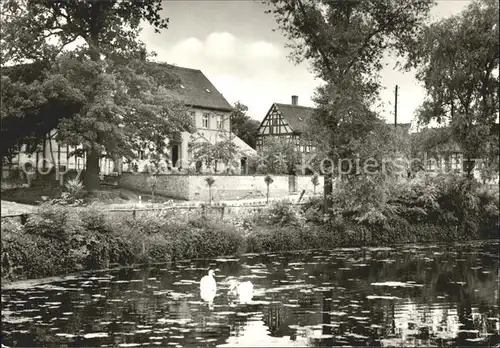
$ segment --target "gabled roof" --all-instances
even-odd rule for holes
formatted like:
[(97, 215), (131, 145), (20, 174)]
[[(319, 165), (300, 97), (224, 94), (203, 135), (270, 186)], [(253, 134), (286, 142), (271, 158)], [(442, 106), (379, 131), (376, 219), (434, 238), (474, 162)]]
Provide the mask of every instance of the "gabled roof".
[[(240, 154), (247, 156), (255, 156), (257, 153), (257, 151), (251, 147), (245, 142), (235, 134), (232, 132), (219, 132), (219, 137), (226, 140), (230, 139), (233, 144), (237, 147)], [(198, 137), (193, 140), (193, 143), (212, 143), (209, 139), (200, 133), (198, 131), (197, 135)]]
[(284, 119), (287, 122), (294, 132), (301, 133), (306, 130), (307, 120), (311, 118), (317, 109), (309, 107), (288, 104), (274, 103)]
[(454, 140), (451, 133), (451, 129), (448, 127), (441, 127), (437, 128), (425, 128), (415, 133), (411, 134), (411, 140), (414, 146), (419, 146), (422, 150), (442, 152), (459, 152), (460, 148), (459, 144)]
[[(149, 64), (155, 64), (162, 67), (180, 79), (180, 85), (174, 90), (169, 91), (179, 98), (188, 106), (225, 111), (230, 111), (234, 109), (204, 74), (200, 70), (181, 67), (164, 63), (149, 62)], [(25, 64), (7, 67), (1, 67), (2, 74), (7, 75), (15, 80), (22, 79), (27, 82), (30, 82), (41, 76), (42, 68), (47, 66), (42, 63), (35, 63)]]
[[(459, 143), (453, 139), (452, 130), (448, 125), (443, 127), (431, 127), (422, 129), (415, 133), (411, 134), (411, 139), (414, 144), (419, 145), (428, 150), (438, 151), (462, 152), (461, 147)], [(498, 136), (500, 133), (500, 126), (498, 123), (494, 123), (491, 128), (492, 134)]]
[(247, 156), (255, 156), (258, 152), (250, 146), (244, 141), (233, 133), (231, 133), (231, 140), (238, 148), (240, 152), (241, 153)]
[(204, 108), (225, 111), (231, 111), (233, 108), (229, 103), (210, 81), (203, 73), (201, 70), (181, 67), (164, 63), (156, 63), (166, 68), (170, 72), (178, 76), (180, 80), (180, 84), (174, 93), (188, 106)]

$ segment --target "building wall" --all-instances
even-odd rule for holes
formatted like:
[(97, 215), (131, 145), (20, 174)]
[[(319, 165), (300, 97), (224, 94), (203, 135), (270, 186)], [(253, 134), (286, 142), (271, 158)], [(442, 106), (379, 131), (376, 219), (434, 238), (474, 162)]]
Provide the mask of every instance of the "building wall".
[[(85, 157), (80, 157), (70, 154), (82, 146), (74, 147), (59, 144), (55, 139), (56, 130), (54, 129), (48, 135), (53, 137), (45, 141), (45, 146), (41, 145), (37, 156), (36, 152), (32, 154), (26, 153), (26, 149), (24, 146), (18, 155), (14, 157), (12, 162), (14, 166), (21, 166), (29, 162), (35, 165), (43, 166), (42, 158), (46, 159), (45, 165), (47, 169), (55, 165), (61, 166), (64, 172), (65, 167), (69, 169), (85, 169)], [(216, 112), (199, 109), (193, 109), (195, 116), (195, 124), (199, 133), (209, 140), (213, 144), (220, 140), (220, 131), (230, 131), (230, 121), (229, 112)], [(179, 161), (174, 167), (180, 167), (187, 168), (191, 160), (189, 152), (189, 143), (191, 140), (191, 134), (187, 132), (181, 132), (181, 142), (179, 145)], [(100, 170), (102, 174), (109, 174), (117, 170), (114, 161), (110, 159), (104, 158), (100, 162)], [(142, 159), (138, 159), (139, 172), (143, 170), (149, 156), (148, 150), (145, 149)], [(209, 114), (209, 123), (208, 128), (203, 127), (203, 122), (202, 120), (204, 112)], [(217, 120), (222, 120), (222, 130), (217, 129)], [(168, 145), (168, 138), (166, 142)]]
[[(447, 174), (463, 175), (465, 171), (464, 155), (460, 152), (444, 152), (432, 155), (427, 156), (426, 154), (422, 155), (426, 173), (430, 175)], [(481, 173), (483, 164), (479, 161), (475, 166), (472, 172), (474, 178), (480, 182), (482, 182), (482, 177)], [(490, 183), (498, 183), (499, 179), (498, 175), (492, 179)]]
[[(198, 108), (193, 108), (189, 111), (194, 113), (195, 116), (194, 121), (195, 126), (199, 131), (206, 130), (217, 130), (217, 120), (222, 121), (222, 130), (230, 132), (230, 112), (226, 111), (212, 111), (204, 109)], [(208, 121), (208, 128), (203, 123), (203, 116), (206, 112), (209, 116)]]
[[(216, 201), (242, 199), (257, 198), (266, 198), (267, 186), (264, 180), (265, 175), (257, 175), (253, 176), (249, 175), (212, 175), (215, 181), (212, 187), (212, 200)], [(196, 201), (209, 201), (209, 189), (206, 181), (207, 175), (158, 175), (160, 182), (156, 189), (156, 193), (168, 197)], [(286, 175), (279, 176), (272, 176), (273, 182), (269, 187), (269, 191), (270, 197), (279, 197), (288, 195), (294, 193), (301, 193), (303, 189), (308, 196), (314, 193), (314, 187), (311, 181), (311, 176), (296, 176), (295, 190), (291, 191), (290, 177)], [(129, 173), (124, 173), (119, 179), (118, 186), (147, 194), (151, 193), (150, 187), (147, 180), (149, 174), (139, 173), (135, 174)], [(323, 188), (324, 179), (320, 178), (320, 183), (316, 188), (316, 193), (321, 193)]]
[[(186, 168), (191, 165), (196, 159), (189, 151), (189, 142), (209, 141), (212, 145), (222, 140), (221, 133), (228, 135), (230, 134), (230, 112), (212, 111), (195, 108), (190, 111), (194, 112), (195, 116), (194, 120), (196, 131), (193, 135), (186, 132), (182, 133), (182, 167)], [(227, 168), (222, 164), (218, 164), (218, 171), (223, 171)], [(204, 114), (208, 115), (208, 128), (204, 122)], [(221, 127), (218, 129), (218, 122), (220, 122)]]
[[(38, 174), (48, 173), (51, 168), (55, 167), (59, 169), (60, 173), (64, 173), (67, 170), (81, 170), (85, 168), (85, 156), (76, 156), (73, 152), (78, 149), (82, 149), (82, 146), (72, 146), (64, 145), (56, 141), (57, 131), (54, 129), (48, 133), (45, 141), (41, 143), (37, 151), (29, 154), (25, 145), (22, 146), (21, 150), (17, 155), (13, 157), (11, 167), (14, 168), (18, 167), (26, 169), (26, 171), (31, 171), (30, 166), (38, 168)], [(115, 168), (112, 160), (103, 157), (100, 161), (100, 169), (101, 173), (106, 174), (113, 172)], [(9, 175), (2, 175), (3, 179)], [(5, 170), (9, 169), (7, 164)]]
[[(159, 182), (154, 193), (168, 197), (189, 200), (189, 180), (187, 180), (188, 176), (184, 175), (179, 175), (172, 174), (168, 175), (158, 175)], [(151, 189), (147, 179), (151, 176), (143, 173), (132, 174), (134, 173), (124, 173), (119, 177), (118, 186), (124, 188), (147, 194), (151, 194)]]
[[(230, 112), (212, 111), (199, 108), (195, 108), (189, 111), (187, 117), (193, 117), (197, 131), (194, 135), (187, 132), (181, 132), (181, 141), (178, 145), (178, 163), (171, 163), (171, 167), (187, 169), (189, 167), (195, 168), (195, 159), (189, 151), (189, 143), (193, 141), (193, 137), (200, 139), (194, 141), (208, 140), (212, 145), (220, 141), (222, 133), (230, 135)], [(38, 163), (42, 166), (42, 158), (47, 158), (46, 165), (49, 168), (54, 165), (59, 166), (64, 173), (65, 168), (70, 169), (81, 170), (85, 168), (85, 157), (80, 157), (69, 154), (78, 148), (59, 144), (54, 138), (45, 142), (45, 147), (42, 146), (38, 152), (38, 156), (35, 154), (27, 154), (24, 148), (13, 160), (13, 167), (21, 166), (30, 161), (34, 166)], [(112, 159), (104, 158), (100, 162), (100, 170), (101, 174), (108, 175), (117, 172), (126, 171), (131, 171), (132, 166), (125, 164), (122, 169), (121, 164), (116, 164)], [(139, 159), (135, 163), (139, 172), (145, 171), (149, 163), (149, 150), (145, 148)], [(217, 163), (217, 173), (226, 172), (228, 168), (222, 163)], [(240, 162), (239, 159), (233, 169), (235, 173), (241, 173)], [(203, 123), (203, 114), (208, 114), (208, 127)], [(56, 130), (52, 130), (49, 135), (55, 135)], [(167, 145), (169, 139), (165, 139)], [(52, 152), (50, 145), (52, 145)]]

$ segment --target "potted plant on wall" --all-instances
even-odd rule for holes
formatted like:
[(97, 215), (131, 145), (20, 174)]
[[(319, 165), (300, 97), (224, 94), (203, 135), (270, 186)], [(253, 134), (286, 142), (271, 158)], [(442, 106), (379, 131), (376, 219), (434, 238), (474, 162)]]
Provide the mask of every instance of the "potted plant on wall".
[(313, 189), (314, 191), (314, 195), (316, 195), (316, 188), (319, 184), (319, 175), (316, 173), (312, 176), (311, 181), (312, 182), (314, 189)]
[(213, 177), (209, 176), (210, 177), (205, 178), (205, 182), (206, 181), (209, 188), (209, 205), (213, 204), (212, 203), (212, 193), (211, 189), (213, 184), (214, 184), (215, 180)]
[(267, 186), (266, 205), (267, 204), (269, 203), (269, 187), (273, 182), (274, 181), (270, 175), (266, 175), (264, 179), (265, 182)]

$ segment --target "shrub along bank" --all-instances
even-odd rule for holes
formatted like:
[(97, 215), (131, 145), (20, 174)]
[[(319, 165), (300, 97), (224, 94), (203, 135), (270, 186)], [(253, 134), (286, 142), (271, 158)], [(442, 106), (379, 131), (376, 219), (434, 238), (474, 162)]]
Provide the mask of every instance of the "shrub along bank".
[(250, 252), (269, 252), (314, 249), (324, 249), (345, 246), (380, 245), (421, 242), (442, 242), (479, 239), (498, 238), (498, 194), (492, 194), (480, 188), (464, 190), (461, 182), (435, 179), (431, 182), (414, 182), (399, 188), (379, 211), (371, 214), (377, 218), (361, 219), (351, 210), (334, 207), (335, 214), (327, 218), (322, 214), (322, 201), (313, 200), (302, 206), (295, 206), (284, 203), (275, 203), (259, 213), (224, 222), (208, 219), (201, 216), (186, 221), (177, 219), (173, 212), (159, 212), (135, 218), (113, 218), (92, 207), (77, 210), (54, 206), (43, 206), (38, 215), (33, 215), (24, 226), (11, 222), (2, 223), (2, 276), (14, 278), (36, 278), (63, 274), (83, 270), (100, 269), (115, 265), (125, 265), (159, 263), (192, 258), (206, 258)]

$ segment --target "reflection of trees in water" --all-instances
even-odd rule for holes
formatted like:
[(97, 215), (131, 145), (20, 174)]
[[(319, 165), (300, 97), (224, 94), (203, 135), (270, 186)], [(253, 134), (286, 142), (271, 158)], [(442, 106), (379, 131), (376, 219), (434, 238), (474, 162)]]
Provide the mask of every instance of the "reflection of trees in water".
[[(495, 321), (488, 320), (488, 314), (479, 312), (476, 308), (470, 306), (470, 302), (464, 301), (458, 304), (447, 303), (437, 304), (428, 304), (416, 303), (409, 299), (406, 303), (397, 305), (396, 312), (393, 318), (396, 329), (394, 335), (385, 335), (386, 338), (397, 338), (399, 343), (412, 344), (445, 344), (446, 341), (448, 344), (471, 345), (465, 340), (468, 338), (487, 337), (494, 332)], [(384, 311), (387, 315), (390, 313), (390, 305), (386, 305)], [(493, 340), (494, 335), (489, 340)]]
[(282, 303), (272, 303), (265, 309), (264, 316), (264, 323), (268, 326), (271, 336), (282, 337), (288, 330), (288, 325), (285, 323), (287, 315)]
[(290, 339), (287, 337), (274, 337), (270, 336), (269, 329), (267, 325), (258, 317), (248, 319), (245, 324), (238, 333), (238, 335), (233, 335), (227, 339), (226, 345), (233, 346), (237, 345), (245, 347), (246, 346), (261, 346), (263, 347), (271, 344), (278, 345), (282, 342), (284, 346)]
[[(498, 318), (498, 263), (486, 247), (484, 252), (478, 252), (473, 249), (441, 248), (412, 250), (408, 252), (394, 251), (371, 252), (371, 261), (368, 254), (346, 252), (338, 253), (329, 260), (312, 259), (312, 255), (289, 257), (301, 262), (318, 261), (316, 265), (303, 264), (304, 271), (284, 271), (282, 265), (271, 263), (277, 259), (269, 257), (267, 261), (258, 256), (251, 263), (266, 262), (262, 267), (273, 273), (266, 278), (256, 280), (260, 288), (270, 288), (277, 285), (272, 280), (281, 279), (294, 280), (301, 279), (319, 286), (323, 281), (337, 287), (332, 291), (304, 294), (298, 289), (276, 294), (275, 300), (288, 303), (291, 298), (297, 300), (298, 308), (284, 307), (280, 302), (251, 309), (226, 309), (232, 311), (255, 311), (263, 313), (262, 321), (258, 323), (244, 316), (211, 317), (200, 309), (190, 311), (194, 307), (187, 302), (196, 298), (174, 300), (167, 295), (154, 296), (152, 291), (172, 288), (175, 277), (167, 273), (120, 270), (116, 279), (142, 279), (143, 283), (98, 283), (94, 281), (93, 287), (84, 287), (83, 291), (64, 294), (63, 304), (68, 298), (72, 301), (62, 311), (73, 312), (67, 321), (52, 321), (47, 327), (32, 323), (7, 326), (9, 331), (29, 329), (29, 334), (11, 334), (21, 346), (55, 346), (58, 340), (51, 328), (58, 327), (60, 332), (77, 333), (82, 330), (86, 332), (108, 332), (111, 337), (89, 341), (81, 340), (82, 345), (113, 344), (112, 334), (118, 332), (133, 332), (138, 325), (153, 325), (160, 318), (191, 318), (193, 322), (200, 325), (205, 334), (220, 334), (222, 342), (229, 333), (223, 328), (226, 322), (236, 335), (255, 335), (258, 331), (267, 336), (286, 337), (300, 334), (289, 325), (307, 326), (341, 321), (340, 327), (322, 326), (322, 334), (344, 335), (350, 331), (366, 329), (366, 335), (379, 339), (390, 337), (404, 339), (407, 344), (425, 343), (427, 336), (431, 342), (471, 345), (467, 338), (482, 337), (489, 333), (494, 333), (485, 344), (499, 339), (499, 322), (487, 318)], [(370, 318), (366, 325), (331, 316), (331, 311), (344, 311), (351, 315), (364, 309), (371, 313), (362, 315)], [(221, 265), (221, 273), (234, 276), (253, 273), (248, 269), (243, 269), (240, 262), (228, 262)], [(425, 286), (408, 288), (375, 287), (370, 284), (387, 280), (406, 282), (410, 280)], [(377, 300), (373, 301), (364, 300), (367, 295), (392, 295), (412, 300), (402, 304), (398, 301)], [(189, 268), (178, 270), (185, 279), (199, 279), (197, 274), (201, 272), (191, 269), (196, 262), (188, 264)], [(118, 338), (114, 344), (144, 340), (138, 336)], [(175, 291), (197, 294), (198, 288), (195, 284)], [(359, 300), (362, 308), (347, 307), (351, 300)], [(458, 324), (463, 324), (462, 330), (478, 330), (478, 332), (457, 333)], [(148, 280), (148, 275), (161, 277), (159, 284)], [(367, 263), (368, 267), (355, 267), (352, 263)], [(435, 303), (446, 299), (447, 303), (430, 305), (424, 303)], [(72, 285), (81, 286), (82, 281), (72, 281)], [(211, 327), (210, 322), (217, 322), (221, 327)], [(341, 302), (333, 302), (327, 299), (339, 300), (340, 296), (344, 297)], [(381, 325), (368, 331), (370, 324)], [(61, 315), (52, 313), (45, 320)], [(103, 294), (103, 298), (92, 297), (93, 294)], [(13, 298), (17, 299), (24, 298), (16, 293)], [(376, 261), (381, 259), (394, 260), (390, 262)], [(360, 338), (356, 341), (362, 344), (367, 343)], [(124, 321), (132, 322), (125, 326)], [(343, 266), (350, 269), (340, 270)], [(157, 290), (150, 285), (158, 286)]]
[[(289, 336), (294, 340), (296, 336), (296, 331), (295, 326), (301, 326), (316, 325), (322, 322), (323, 315), (322, 294), (315, 292), (301, 292), (297, 290), (296, 292), (286, 293), (281, 293), (277, 294), (273, 302), (264, 308), (264, 322), (269, 328), (270, 336), (275, 337), (280, 337)], [(290, 303), (290, 307), (285, 305)], [(281, 301), (285, 302), (284, 305)]]

